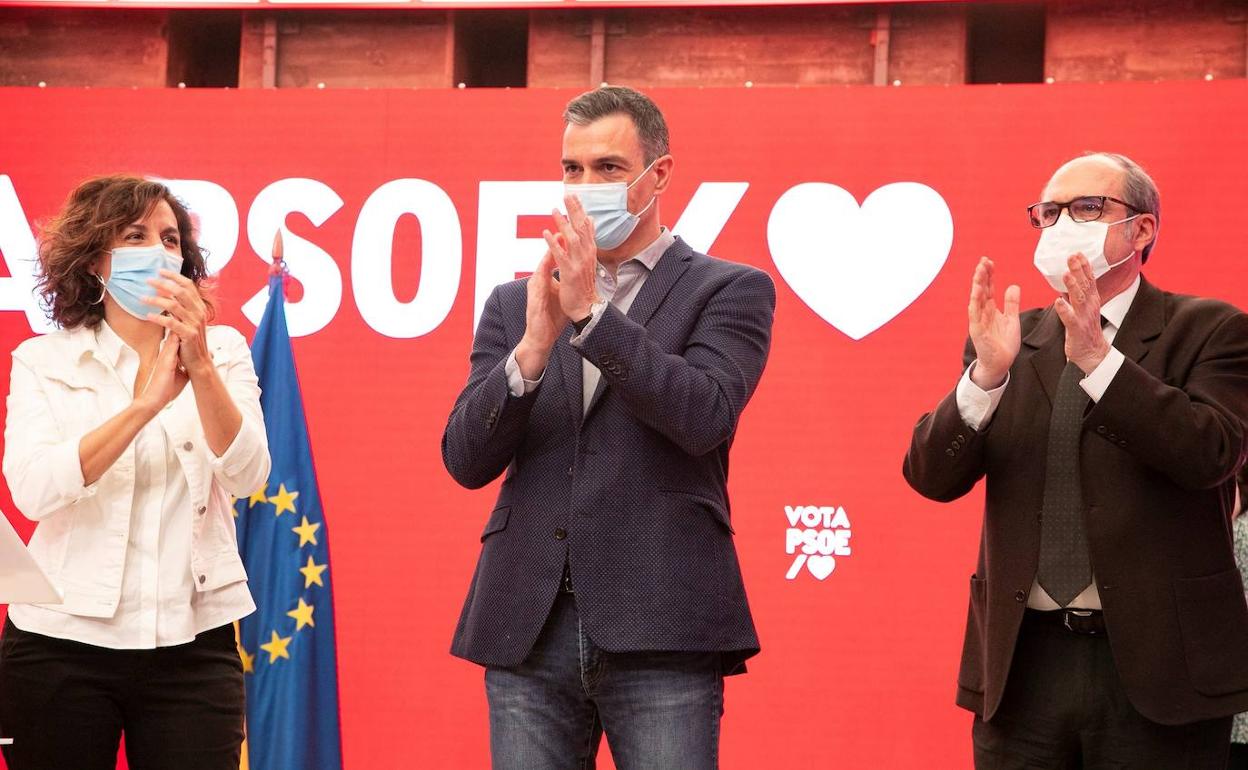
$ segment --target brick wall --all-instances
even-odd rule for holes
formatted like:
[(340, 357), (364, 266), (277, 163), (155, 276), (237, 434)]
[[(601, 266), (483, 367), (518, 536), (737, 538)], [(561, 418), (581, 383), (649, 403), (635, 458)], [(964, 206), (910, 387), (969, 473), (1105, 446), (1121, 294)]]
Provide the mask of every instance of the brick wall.
[(1073, 0), (1052, 0), (1047, 8), (1046, 33), (1046, 76), (1062, 81), (1198, 79), (1211, 72), (1216, 78), (1242, 78), (1248, 75), (1248, 30), (1244, 21), (1248, 14), (1248, 2), (1207, 0), (1100, 0), (1094, 4)]
[(672, 86), (739, 86), (748, 81), (760, 86), (852, 84), (871, 82), (872, 54), (869, 38), (875, 15), (870, 6), (834, 6), (819, 7), (631, 10), (616, 15), (618, 31), (607, 36), (606, 71), (607, 81)]
[[(741, 8), (611, 9), (596, 11), (534, 10), (528, 17), (527, 83), (534, 87), (590, 87), (595, 78), (641, 86), (769, 86), (870, 84), (877, 70), (873, 31), (883, 10), (888, 23), (886, 81), (906, 85), (966, 83), (967, 68), (967, 5), (956, 3)], [(266, 39), (271, 46), (269, 74), (277, 87), (453, 87), (456, 79), (455, 21), (468, 11), (241, 11), (240, 88), (264, 85)], [(1136, 80), (1246, 77), (1248, 70), (1248, 0), (1050, 0), (1047, 8), (1045, 74), (1057, 80)], [(0, 9), (0, 85), (125, 86), (156, 87), (166, 85), (169, 58), (168, 13), (160, 10)]]
[(35, 86), (41, 81), (50, 86), (144, 87), (162, 87), (166, 85), (167, 71), (166, 13), (162, 11), (0, 8), (0, 85)]

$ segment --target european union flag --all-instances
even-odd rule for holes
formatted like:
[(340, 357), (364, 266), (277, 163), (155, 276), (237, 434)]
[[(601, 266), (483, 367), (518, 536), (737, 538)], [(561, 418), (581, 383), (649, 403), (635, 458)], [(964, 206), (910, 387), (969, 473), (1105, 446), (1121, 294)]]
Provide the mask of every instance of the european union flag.
[(258, 611), (240, 621), (239, 646), (245, 669), (247, 741), (243, 767), (253, 770), (304, 770), (341, 769), (341, 757), (334, 620), (328, 538), (314, 470), (305, 417), (284, 310), (283, 275), (270, 276), (268, 302), (251, 350), (262, 393), (261, 401), (272, 460), (271, 478), (263, 488), (236, 503), (238, 540)]

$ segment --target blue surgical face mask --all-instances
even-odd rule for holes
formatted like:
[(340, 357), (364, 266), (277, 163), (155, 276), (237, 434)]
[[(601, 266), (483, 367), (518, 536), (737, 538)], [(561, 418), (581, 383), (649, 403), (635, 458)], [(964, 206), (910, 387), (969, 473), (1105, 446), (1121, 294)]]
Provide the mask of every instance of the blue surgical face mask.
[(139, 247), (120, 247), (112, 250), (110, 277), (104, 285), (105, 290), (123, 310), (142, 320), (147, 320), (147, 313), (157, 312), (158, 308), (142, 301), (142, 297), (156, 295), (155, 289), (146, 281), (150, 278), (161, 278), (159, 272), (162, 268), (180, 273), (183, 261), (182, 257), (169, 254), (162, 245)]
[(610, 183), (565, 185), (565, 193), (576, 195), (588, 215), (594, 223), (596, 244), (599, 248), (609, 250), (617, 248), (631, 235), (638, 223), (640, 217), (653, 204), (655, 197), (637, 214), (629, 213), (627, 205), (627, 191), (644, 177), (657, 162), (657, 158), (631, 183), (618, 182)]

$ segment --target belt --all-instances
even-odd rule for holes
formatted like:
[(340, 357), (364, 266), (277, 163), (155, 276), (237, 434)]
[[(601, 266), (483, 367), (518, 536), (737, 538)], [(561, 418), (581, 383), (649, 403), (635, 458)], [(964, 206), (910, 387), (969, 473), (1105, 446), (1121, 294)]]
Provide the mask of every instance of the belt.
[(1102, 610), (1077, 609), (1063, 609), (1048, 611), (1042, 610), (1026, 609), (1025, 618), (1040, 623), (1059, 626), (1072, 633), (1085, 636), (1104, 636), (1107, 632)]

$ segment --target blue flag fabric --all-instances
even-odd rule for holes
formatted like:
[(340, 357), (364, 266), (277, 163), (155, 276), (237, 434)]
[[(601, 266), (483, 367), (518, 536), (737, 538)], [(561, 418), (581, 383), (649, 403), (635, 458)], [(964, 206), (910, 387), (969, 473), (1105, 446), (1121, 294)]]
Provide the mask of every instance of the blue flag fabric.
[(284, 309), (283, 276), (273, 275), (269, 283), (269, 299), (251, 349), (262, 392), (261, 401), (272, 461), (271, 476), (264, 488), (236, 502), (238, 540), (258, 610), (240, 622), (239, 644), (246, 680), (247, 761), (249, 770), (340, 770), (341, 755), (334, 618), (327, 529), (315, 475), (305, 416)]

